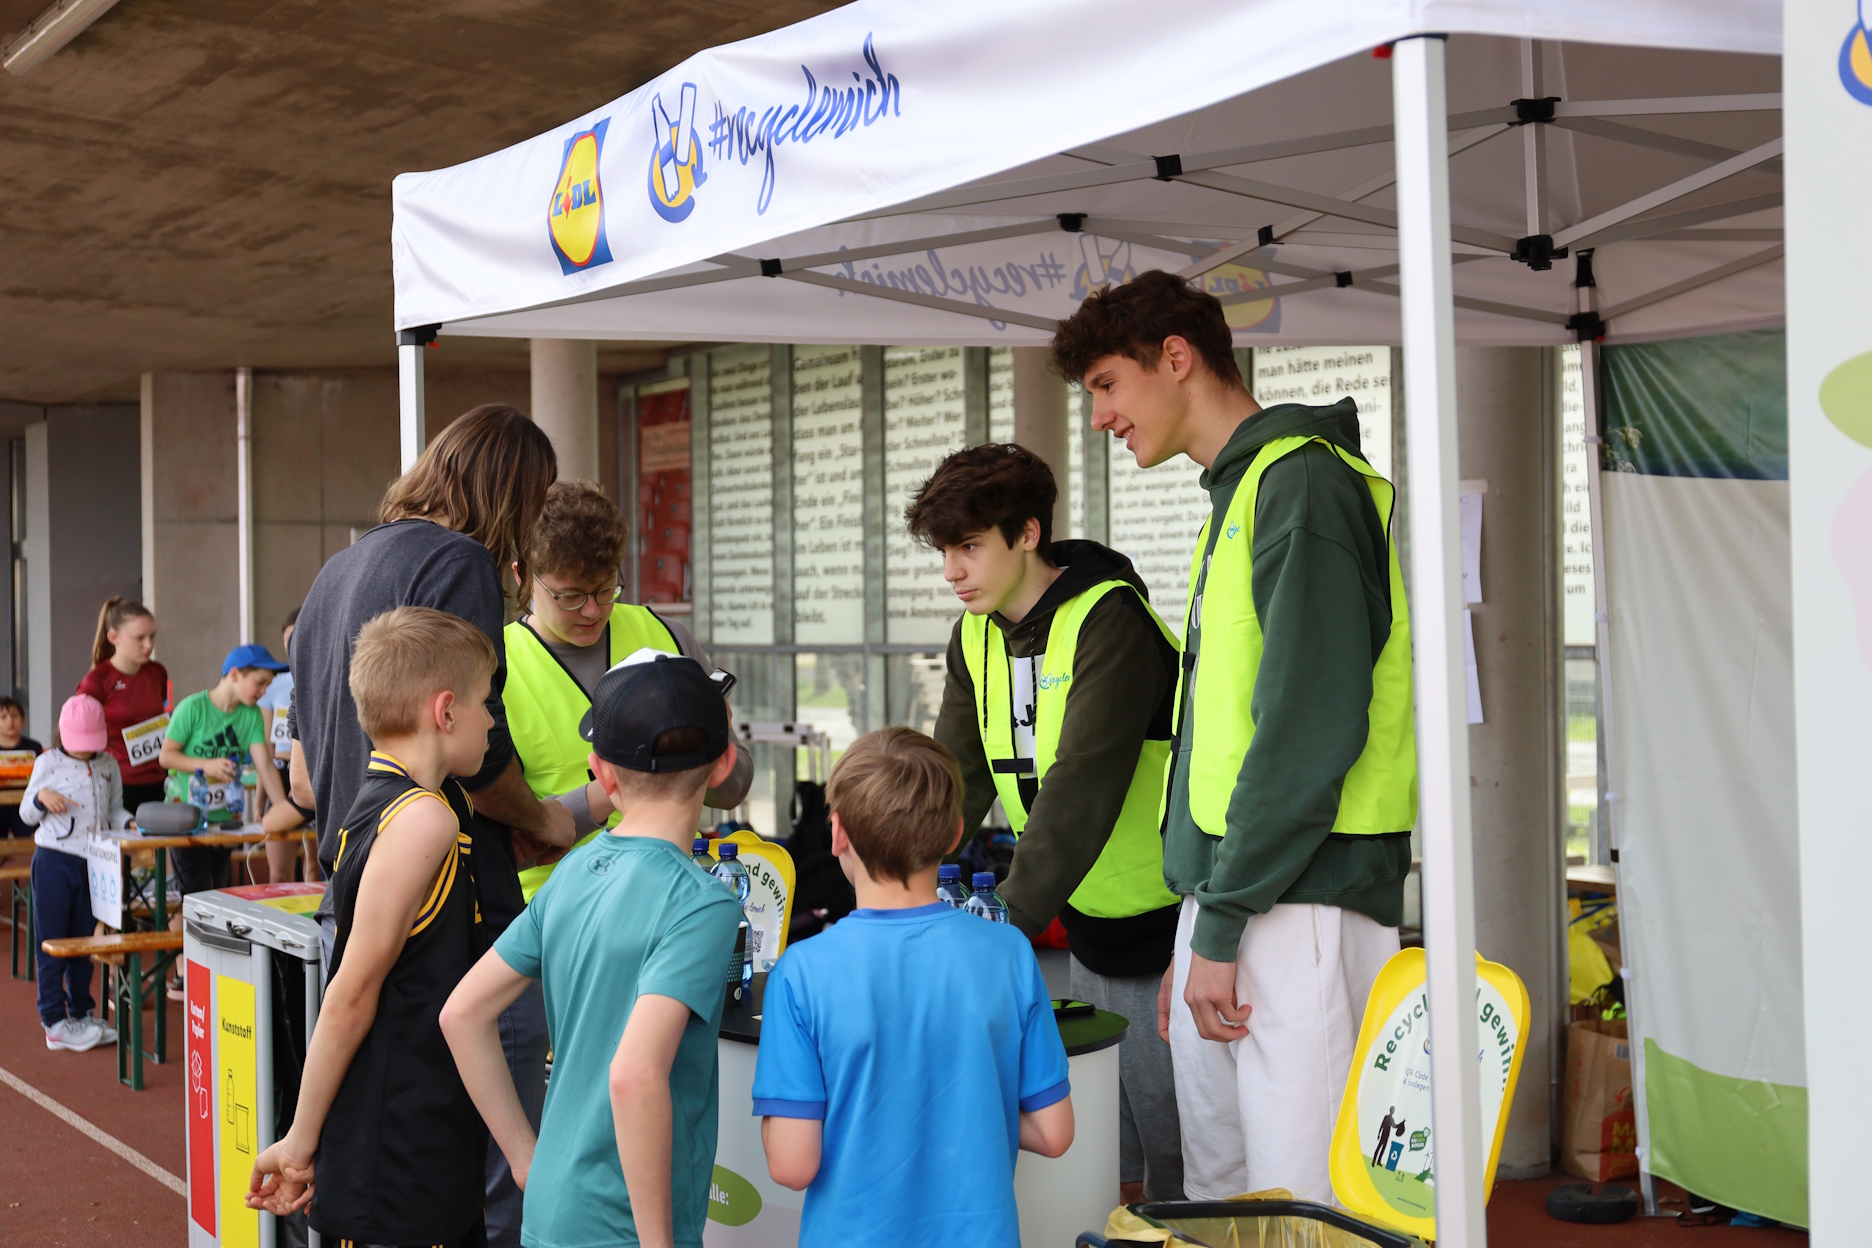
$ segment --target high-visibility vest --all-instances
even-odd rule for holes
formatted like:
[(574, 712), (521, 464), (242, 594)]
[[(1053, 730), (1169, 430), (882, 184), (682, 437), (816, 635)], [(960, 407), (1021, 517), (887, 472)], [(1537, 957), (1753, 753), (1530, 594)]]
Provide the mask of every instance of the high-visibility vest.
[(1383, 835), (1412, 829), (1417, 809), (1409, 618), (1396, 544), (1391, 529), (1395, 490), (1366, 461), (1324, 439), (1295, 435), (1266, 443), (1243, 477), (1228, 507), (1204, 577), (1203, 566), (1213, 516), (1199, 532), (1192, 563), (1185, 635), (1192, 615), (1200, 629), (1200, 646), (1194, 662), (1194, 705), (1187, 724), (1183, 704), (1192, 677), (1187, 656), (1178, 692), (1176, 716), (1180, 755), (1176, 765), (1188, 767), (1189, 806), (1195, 823), (1212, 837), (1226, 834), (1228, 807), (1256, 729), (1251, 708), (1265, 642), (1252, 594), (1254, 523), (1259, 483), (1268, 466), (1316, 440), (1327, 447), (1365, 480), (1385, 526), (1391, 607), (1390, 634), (1373, 669), (1366, 744), (1344, 779), (1333, 833)]
[[(508, 728), (530, 789), (541, 800), (572, 790), (590, 779), (587, 761), (592, 747), (579, 734), (579, 723), (591, 706), (590, 697), (526, 621), (514, 621), (506, 626), (504, 636), (508, 670), (503, 696)], [(675, 635), (648, 607), (620, 602), (613, 606), (608, 624), (608, 661), (613, 665), (644, 647), (680, 654)], [(527, 868), (519, 873), (524, 897), (528, 902), (553, 872), (555, 863)], [(597, 834), (596, 830), (577, 841), (581, 846)], [(615, 812), (606, 825), (617, 822)]]
[[(1029, 818), (1018, 783), (1023, 774), (1037, 777), (1041, 784), (1056, 758), (1080, 629), (1094, 606), (1109, 592), (1136, 592), (1127, 582), (1113, 579), (1088, 588), (1052, 613), (1044, 655), (1035, 660), (1034, 757), (1029, 764), (1017, 759), (1010, 665), (1004, 635), (985, 615), (964, 615), (961, 646), (974, 688), (977, 719), (1002, 806), (1017, 837)], [(1158, 813), (1170, 742), (1146, 740), (1119, 815), (1102, 852), (1068, 900), (1079, 913), (1098, 918), (1130, 917), (1177, 904), (1179, 898), (1165, 887)], [(1173, 650), (1176, 640), (1146, 602), (1145, 607)]]

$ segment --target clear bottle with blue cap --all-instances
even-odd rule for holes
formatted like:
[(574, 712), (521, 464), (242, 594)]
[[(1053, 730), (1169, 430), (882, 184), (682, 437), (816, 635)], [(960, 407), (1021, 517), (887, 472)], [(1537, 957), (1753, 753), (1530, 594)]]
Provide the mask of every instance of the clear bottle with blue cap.
[(939, 899), (951, 907), (962, 909), (969, 895), (969, 889), (961, 882), (961, 868), (959, 864), (942, 864), (939, 868), (936, 892)]
[(741, 925), (744, 930), (741, 946), (740, 984), (744, 991), (751, 985), (754, 953), (752, 946), (753, 930), (746, 920), (745, 908), (751, 896), (751, 878), (745, 866), (740, 861), (736, 842), (723, 840), (719, 842), (718, 859), (710, 873), (727, 884), (744, 912)]
[(975, 872), (972, 879), (974, 889), (962, 907), (965, 911), (993, 922), (1006, 923), (1010, 922), (1006, 904), (995, 890), (996, 881), (993, 871)]

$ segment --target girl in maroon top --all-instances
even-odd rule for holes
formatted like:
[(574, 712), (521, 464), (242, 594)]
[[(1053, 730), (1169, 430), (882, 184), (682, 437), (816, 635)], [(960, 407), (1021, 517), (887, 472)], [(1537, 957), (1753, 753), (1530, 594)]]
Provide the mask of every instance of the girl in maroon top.
[(150, 610), (137, 601), (114, 595), (101, 608), (94, 645), (94, 667), (79, 682), (76, 692), (90, 695), (104, 706), (108, 752), (116, 759), (122, 772), (124, 804), (133, 814), (142, 801), (164, 801), (163, 784), (165, 773), (160, 764), (161, 737), (154, 734), (139, 740), (139, 761), (133, 764), (123, 732), (165, 714), (171, 709), (171, 691), (166, 668), (151, 659), (156, 635), (156, 623)]

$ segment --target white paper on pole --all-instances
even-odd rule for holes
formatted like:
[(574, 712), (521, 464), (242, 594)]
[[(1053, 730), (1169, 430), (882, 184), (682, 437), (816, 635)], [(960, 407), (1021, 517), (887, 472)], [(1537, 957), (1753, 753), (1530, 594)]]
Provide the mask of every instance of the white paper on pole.
[(1462, 562), (1462, 580), (1465, 604), (1480, 605), (1483, 600), (1480, 564), (1480, 555), (1483, 511), (1481, 493), (1463, 492), (1459, 497), (1460, 538)]
[(1472, 725), (1484, 722), (1474, 637), (1473, 612), (1465, 607), (1463, 614), (1465, 657), (1465, 679), (1467, 722)]

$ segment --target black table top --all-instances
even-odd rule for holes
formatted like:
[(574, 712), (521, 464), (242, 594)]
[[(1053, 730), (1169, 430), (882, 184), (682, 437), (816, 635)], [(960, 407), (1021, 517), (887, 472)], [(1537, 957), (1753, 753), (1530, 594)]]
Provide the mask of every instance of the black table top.
[[(1122, 1015), (1100, 1010), (1093, 1013), (1058, 1020), (1061, 1037), (1069, 1057), (1098, 1051), (1119, 1044), (1130, 1024)], [(729, 1001), (724, 1008), (719, 1034), (721, 1039), (757, 1046), (760, 1034), (760, 1024), (767, 973), (756, 973), (752, 986), (741, 1001)]]

